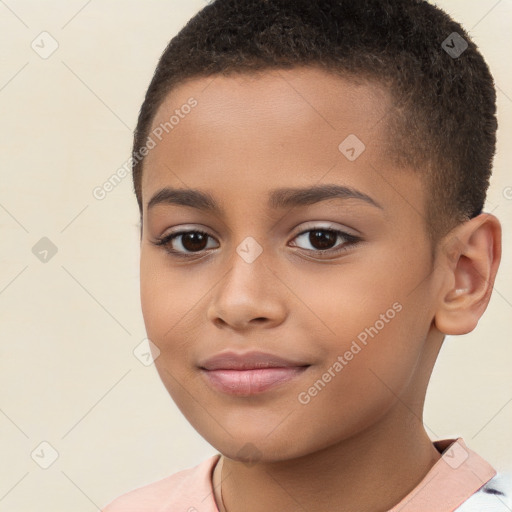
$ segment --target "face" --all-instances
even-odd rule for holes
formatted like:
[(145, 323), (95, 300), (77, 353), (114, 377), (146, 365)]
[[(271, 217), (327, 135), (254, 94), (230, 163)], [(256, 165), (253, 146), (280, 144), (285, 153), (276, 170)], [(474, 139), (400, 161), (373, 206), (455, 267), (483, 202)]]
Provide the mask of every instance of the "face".
[[(141, 305), (148, 337), (161, 351), (154, 363), (166, 388), (188, 421), (215, 448), (232, 459), (250, 447), (264, 460), (282, 460), (318, 451), (379, 423), (396, 406), (397, 398), (413, 392), (412, 403), (425, 392), (418, 383), (426, 381), (418, 363), (427, 349), (434, 312), (430, 248), (425, 229), (425, 192), (417, 175), (407, 169), (398, 169), (385, 157), (390, 147), (385, 118), (393, 108), (385, 91), (375, 84), (357, 84), (312, 68), (270, 71), (257, 75), (235, 75), (193, 79), (173, 90), (159, 110), (152, 126), (156, 144), (146, 156), (142, 181), (143, 219), (141, 246)], [(201, 368), (208, 358), (231, 351), (243, 356), (255, 350), (286, 359), (288, 369), (212, 371)], [(191, 189), (204, 195), (180, 194)]]

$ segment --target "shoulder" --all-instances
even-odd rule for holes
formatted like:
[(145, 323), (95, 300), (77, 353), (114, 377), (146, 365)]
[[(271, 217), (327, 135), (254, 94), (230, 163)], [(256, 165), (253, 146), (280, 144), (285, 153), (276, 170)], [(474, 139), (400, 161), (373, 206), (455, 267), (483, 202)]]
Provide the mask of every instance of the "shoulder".
[(211, 473), (220, 455), (216, 454), (193, 467), (182, 470), (174, 474), (149, 484), (136, 488), (118, 497), (102, 508), (102, 512), (152, 512), (156, 510), (164, 512), (176, 510), (175, 506), (181, 506), (185, 512), (189, 510), (194, 510), (194, 504), (198, 502), (202, 510), (208, 510), (208, 505), (203, 498), (209, 494), (213, 504)]

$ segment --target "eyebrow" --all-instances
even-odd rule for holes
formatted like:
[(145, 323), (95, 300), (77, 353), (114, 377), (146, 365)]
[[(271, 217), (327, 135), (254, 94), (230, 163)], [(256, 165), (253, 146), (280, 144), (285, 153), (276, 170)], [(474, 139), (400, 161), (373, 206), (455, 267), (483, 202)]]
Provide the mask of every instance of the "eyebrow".
[[(297, 207), (309, 205), (329, 199), (358, 199), (380, 209), (384, 209), (379, 203), (369, 196), (353, 188), (332, 184), (326, 184), (302, 188), (281, 188), (272, 190), (269, 194), (268, 206), (273, 209)], [(159, 204), (179, 205), (191, 207), (223, 216), (224, 210), (209, 193), (194, 189), (177, 188), (165, 187), (156, 192), (149, 201), (147, 206), (148, 210)]]

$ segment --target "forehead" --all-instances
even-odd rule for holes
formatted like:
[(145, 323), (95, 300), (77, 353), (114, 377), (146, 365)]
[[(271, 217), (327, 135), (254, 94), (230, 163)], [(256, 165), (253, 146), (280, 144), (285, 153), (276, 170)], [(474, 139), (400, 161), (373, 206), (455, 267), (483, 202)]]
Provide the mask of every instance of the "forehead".
[[(364, 81), (359, 78), (343, 78), (318, 68), (301, 67), (288, 70), (269, 70), (247, 73), (233, 73), (227, 76), (216, 74), (209, 77), (192, 78), (174, 88), (168, 95), (158, 110), (152, 124), (152, 130), (168, 122), (172, 114), (183, 109), (192, 97), (199, 103), (193, 110), (193, 120), (183, 124), (194, 124), (194, 129), (207, 128), (225, 128), (228, 123), (233, 132), (246, 129), (285, 128), (287, 133), (315, 129), (320, 124), (335, 131), (350, 128), (355, 132), (363, 132), (375, 126), (391, 107), (388, 91), (375, 82)], [(176, 125), (172, 135), (179, 134)]]
[[(386, 126), (386, 116), (393, 107), (387, 90), (377, 83), (343, 78), (316, 68), (297, 68), (288, 70), (267, 70), (263, 72), (247, 74), (216, 75), (192, 79), (173, 89), (159, 109), (152, 124), (151, 133), (161, 132), (155, 146), (146, 157), (142, 182), (144, 206), (156, 190), (165, 186), (199, 188), (211, 191), (222, 189), (227, 199), (235, 200), (249, 190), (252, 197), (261, 199), (270, 188), (305, 185), (322, 182), (333, 182), (364, 189), (369, 194), (387, 195), (390, 200), (398, 187), (409, 193), (416, 191), (416, 202), (420, 193), (417, 177), (405, 172), (397, 172), (384, 156), (392, 140)], [(383, 172), (389, 185), (383, 187)]]
[[(372, 105), (376, 99), (379, 104), (388, 98), (387, 88), (375, 81), (365, 80), (361, 76), (338, 75), (319, 68), (309, 66), (289, 69), (270, 69), (246, 72), (232, 72), (228, 74), (214, 74), (210, 76), (193, 77), (176, 86), (166, 98), (156, 116), (153, 124), (166, 119), (166, 109), (177, 107), (189, 98), (192, 92), (210, 102), (221, 102), (227, 105), (250, 101), (248, 105), (259, 114), (273, 110), (278, 103), (282, 114), (287, 110), (294, 111), (301, 108), (307, 110), (307, 106), (324, 116), (334, 107), (337, 112), (350, 113), (351, 109), (343, 106), (349, 107), (350, 100), (357, 100), (361, 108)], [(386, 105), (382, 105), (383, 113)], [(344, 94), (340, 99), (340, 92)]]

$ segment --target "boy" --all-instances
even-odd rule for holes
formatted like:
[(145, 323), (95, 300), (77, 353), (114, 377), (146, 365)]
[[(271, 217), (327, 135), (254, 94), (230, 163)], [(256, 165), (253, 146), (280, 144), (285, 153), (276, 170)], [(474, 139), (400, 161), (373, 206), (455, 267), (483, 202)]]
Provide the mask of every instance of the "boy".
[(495, 89), (487, 65), (463, 29), (440, 10), (421, 0), (216, 0), (195, 16), (170, 43), (161, 58), (141, 109), (134, 141), (133, 180), (141, 215), (141, 304), (145, 324), (161, 380), (188, 421), (219, 453), (198, 465), (117, 498), (104, 511), (286, 512), (339, 510), (361, 512), (511, 510), (510, 483), (460, 438), (431, 441), (421, 421), (427, 384), (445, 336), (472, 332), (487, 306), (501, 257), (501, 224), (495, 216), (482, 212), (496, 144)]

